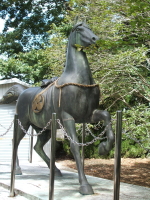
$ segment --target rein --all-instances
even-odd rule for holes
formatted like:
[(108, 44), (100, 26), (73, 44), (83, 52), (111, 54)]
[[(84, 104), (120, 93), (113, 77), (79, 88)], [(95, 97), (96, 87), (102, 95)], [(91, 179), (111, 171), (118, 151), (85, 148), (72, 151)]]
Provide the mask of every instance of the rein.
[(99, 84), (88, 85), (76, 83), (66, 83), (61, 85), (57, 85), (59, 84), (57, 83), (59, 79), (58, 77), (58, 79), (46, 87), (46, 88), (36, 95), (32, 103), (32, 108), (33, 112), (38, 113), (41, 111), (44, 105), (44, 97), (42, 95), (45, 91), (53, 85), (60, 90), (59, 95), (59, 106), (60, 108), (61, 98), (62, 88), (70, 85), (81, 87), (88, 88), (99, 87)]

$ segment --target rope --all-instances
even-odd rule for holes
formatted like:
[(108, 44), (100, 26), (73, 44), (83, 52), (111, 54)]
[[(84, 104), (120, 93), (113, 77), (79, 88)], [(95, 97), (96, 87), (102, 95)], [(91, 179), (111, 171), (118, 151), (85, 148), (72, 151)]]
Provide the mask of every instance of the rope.
[(55, 82), (55, 87), (59, 89), (60, 89), (59, 96), (59, 106), (60, 108), (61, 98), (62, 88), (66, 86), (72, 85), (75, 86), (89, 88), (98, 87), (96, 86), (100, 87), (99, 86), (98, 84), (88, 85), (76, 83), (66, 83), (61, 85), (57, 85), (59, 84), (57, 83), (59, 79), (58, 78)]
[(41, 95), (49, 88), (53, 85), (55, 85), (56, 88), (60, 89), (59, 96), (59, 106), (60, 108), (61, 101), (61, 97), (62, 89), (63, 87), (71, 85), (81, 87), (88, 88), (99, 87), (99, 86), (98, 84), (88, 85), (76, 83), (66, 83), (61, 85), (57, 85), (59, 84), (57, 83), (59, 79), (58, 77), (58, 79), (49, 85), (43, 90), (35, 96), (32, 104), (32, 110), (36, 113), (40, 112), (44, 105), (44, 97), (42, 98), (43, 100), (43, 106), (41, 106), (39, 107), (41, 108), (36, 110), (37, 106), (36, 104), (38, 103), (39, 105), (39, 102), (36, 103), (37, 100), (40, 95)]
[(63, 88), (63, 87), (71, 85), (81, 87), (85, 87), (90, 88), (98, 86), (99, 88), (99, 84), (88, 85), (76, 83), (67, 83), (60, 85), (57, 84), (58, 79), (59, 80), (58, 78), (55, 82), (55, 87), (58, 88)]
[(54, 85), (55, 81), (54, 82), (47, 86), (46, 88), (36, 95), (33, 101), (35, 101), (35, 100), (38, 96), (42, 94), (49, 88), (53, 85)]

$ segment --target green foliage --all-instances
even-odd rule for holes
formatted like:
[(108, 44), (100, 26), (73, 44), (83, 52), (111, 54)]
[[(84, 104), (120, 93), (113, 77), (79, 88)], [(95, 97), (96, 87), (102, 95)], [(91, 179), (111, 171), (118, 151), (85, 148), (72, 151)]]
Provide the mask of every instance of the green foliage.
[(50, 0), (52, 1), (44, 0), (28, 0), (26, 1), (22, 0), (18, 1), (6, 0), (2, 0), (0, 6), (0, 17), (6, 20), (4, 29), (1, 35), (2, 44), (0, 48), (1, 53), (7, 52), (8, 55), (12, 55), (14, 53), (18, 53), (24, 51), (28, 51), (32, 49), (38, 49), (43, 48), (43, 44), (48, 46), (49, 35), (46, 32), (50, 30), (50, 26), (53, 22), (58, 26), (63, 19), (63, 14), (66, 9), (66, 0)]
[(149, 135), (150, 129), (150, 108), (146, 106), (143, 104), (140, 105), (135, 107), (134, 107), (131, 109), (124, 112), (123, 115), (124, 120), (123, 123), (123, 137), (122, 148), (122, 152), (125, 157), (147, 157), (150, 152), (150, 145), (149, 147), (150, 141), (150, 133)]
[[(14, 54), (14, 56), (9, 58), (6, 60), (0, 59), (0, 73), (2, 77), (1, 79), (18, 78), (28, 83), (34, 84), (38, 85), (41, 80), (52, 77), (59, 76), (62, 72), (64, 65), (65, 60), (64, 57), (65, 53), (63, 56), (62, 52), (65, 52), (65, 47), (67, 45), (64, 43), (60, 43), (62, 44), (53, 45), (50, 47), (48, 47), (44, 50), (33, 50), (27, 53), (24, 53)], [(58, 38), (53, 38), (53, 42), (55, 43), (60, 38), (56, 37)]]
[(63, 147), (64, 153), (67, 157), (72, 158), (73, 158), (72, 152), (71, 152), (70, 148), (70, 144), (68, 140), (66, 138), (63, 142)]
[(132, 140), (130, 139), (131, 140), (124, 138), (124, 140), (122, 142), (122, 149), (121, 153), (122, 157), (129, 158), (135, 158), (142, 157), (142, 158), (146, 157), (146, 151), (142, 147)]

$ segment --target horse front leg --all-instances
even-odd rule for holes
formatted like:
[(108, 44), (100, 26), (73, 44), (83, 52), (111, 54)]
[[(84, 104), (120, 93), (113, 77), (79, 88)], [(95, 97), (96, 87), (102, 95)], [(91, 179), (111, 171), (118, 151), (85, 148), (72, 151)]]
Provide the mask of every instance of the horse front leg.
[(108, 154), (111, 149), (112, 149), (115, 138), (114, 139), (114, 134), (112, 130), (111, 122), (111, 118), (110, 114), (106, 111), (100, 110), (94, 110), (91, 120), (92, 124), (93, 122), (95, 123), (103, 120), (104, 122), (104, 123), (106, 130), (106, 134), (107, 140), (100, 143), (99, 148), (99, 153), (100, 155), (104, 155)]
[[(72, 116), (71, 116), (67, 113), (63, 112), (62, 117), (64, 126), (65, 126), (68, 136), (70, 136), (72, 140), (72, 141), (70, 141), (71, 152), (73, 153), (74, 158), (76, 162), (76, 164), (78, 171), (80, 187), (79, 192), (82, 194), (87, 195), (92, 194), (94, 193), (92, 188), (90, 184), (88, 182), (84, 173), (82, 165), (80, 153), (79, 148), (79, 147), (76, 143), (74, 143), (79, 141), (78, 140), (76, 133), (75, 122)], [(76, 142), (72, 142), (74, 141), (75, 141)]]

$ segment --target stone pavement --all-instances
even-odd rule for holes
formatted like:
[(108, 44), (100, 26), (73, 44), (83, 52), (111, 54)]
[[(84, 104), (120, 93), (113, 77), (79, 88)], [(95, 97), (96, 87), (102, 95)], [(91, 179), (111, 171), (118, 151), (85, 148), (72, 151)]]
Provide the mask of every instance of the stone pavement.
[[(20, 162), (20, 165), (22, 169), (23, 175), (16, 176), (15, 181), (15, 189), (16, 197), (9, 197), (10, 175), (10, 171), (11, 167), (9, 163), (0, 163), (0, 200), (41, 200), (49, 200), (49, 170), (43, 162), (36, 163)], [(94, 191), (94, 195), (81, 195), (78, 191), (79, 188), (78, 175), (75, 170), (72, 170), (68, 168), (65, 168), (56, 163), (56, 164), (61, 171), (63, 176), (61, 177), (55, 177), (54, 194), (54, 200), (78, 200), (76, 199), (85, 200), (113, 200), (113, 189), (114, 185), (113, 181), (105, 179), (89, 176), (87, 176), (88, 181), (92, 186)], [(121, 183), (120, 192), (120, 200), (150, 200), (150, 188), (142, 187), (124, 183)]]

